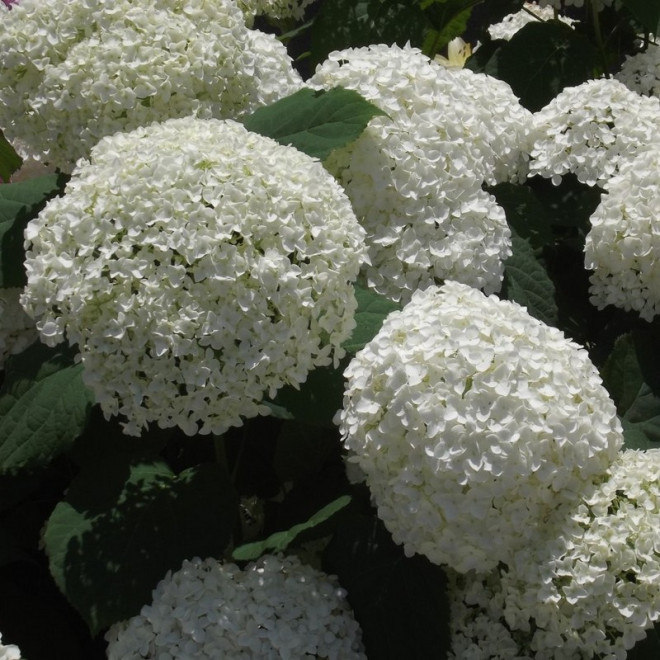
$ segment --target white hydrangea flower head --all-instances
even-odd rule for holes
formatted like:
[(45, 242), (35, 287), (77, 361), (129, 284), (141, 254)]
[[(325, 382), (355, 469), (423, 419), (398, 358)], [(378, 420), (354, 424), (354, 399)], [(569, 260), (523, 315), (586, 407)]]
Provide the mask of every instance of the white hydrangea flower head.
[(166, 576), (154, 590), (152, 604), (143, 607), (140, 614), (110, 628), (105, 638), (109, 643), (107, 654), (109, 660), (132, 660), (138, 657), (167, 658), (216, 658), (250, 660), (297, 660), (307, 656), (339, 660), (366, 660), (361, 641), (361, 631), (346, 600), (346, 593), (333, 577), (304, 564), (295, 556), (266, 555), (242, 570), (237, 565), (212, 559), (184, 561), (181, 569)]
[(660, 181), (657, 176), (660, 169), (660, 145), (655, 145), (642, 151), (634, 158), (621, 164), (619, 173), (607, 182), (599, 205), (590, 218), (591, 228), (585, 240), (585, 267), (593, 272), (590, 276), (590, 301), (600, 309), (610, 304), (625, 310), (633, 310), (648, 322), (660, 313), (660, 237), (656, 231), (658, 210), (660, 206)]
[(285, 384), (300, 385), (313, 367), (335, 362), (344, 354), (340, 346), (353, 330), (356, 302), (352, 285), (364, 257), (364, 234), (342, 189), (316, 159), (247, 130), (233, 120), (176, 119), (104, 138), (91, 152), (91, 161), (80, 161), (63, 197), (52, 200), (26, 230), (28, 284), (21, 303), (35, 320), (43, 341), (53, 346), (65, 338), (81, 351), (85, 380), (107, 416), (119, 414), (127, 419), (126, 433), (136, 435), (149, 422), (182, 428), (186, 433), (219, 433), (249, 417), (268, 412), (260, 402)]
[(237, 0), (238, 5), (244, 13), (247, 23), (251, 24), (256, 15), (264, 15), (274, 19), (290, 19), (301, 20), (304, 16), (306, 8), (316, 0)]
[(2, 643), (2, 635), (0, 632), (0, 660), (21, 660), (21, 652), (19, 647), (15, 645), (11, 644), (6, 645)]
[(658, 141), (658, 125), (660, 121), (660, 98), (644, 97), (630, 90), (621, 81), (610, 79), (591, 80), (574, 87), (566, 88), (544, 107), (534, 115), (534, 143), (531, 153), (530, 176), (538, 174), (559, 184), (563, 175), (573, 172), (581, 182), (590, 185), (603, 184), (617, 172), (622, 162), (633, 156), (640, 147)]
[(556, 660), (572, 656), (558, 655), (557, 648), (583, 660), (595, 657), (624, 659), (627, 653), (660, 618), (660, 549), (657, 530), (660, 523), (660, 448), (645, 451), (623, 450), (602, 483), (585, 491), (579, 504), (570, 511), (550, 542), (540, 543), (521, 552), (509, 569), (501, 573), (501, 589), (504, 595), (504, 617), (511, 628), (525, 632), (536, 658)]
[(567, 339), (561, 332), (534, 319), (519, 305), (487, 296), (469, 286), (450, 282), (415, 293), (403, 310), (389, 314), (377, 336), (348, 364), (343, 408), (336, 419), (351, 459), (363, 470), (380, 518), (407, 554), (418, 553), (460, 572), (488, 571), (534, 539), (562, 506), (572, 503), (584, 487), (600, 477), (617, 457), (623, 433), (613, 404), (585, 350)]
[[(19, 155), (43, 160), (69, 173), (78, 158), (87, 156), (91, 147), (103, 136), (174, 117), (194, 115), (201, 117), (238, 118), (273, 99), (272, 94), (279, 89), (278, 99), (303, 86), (283, 46), (275, 40), (257, 42), (259, 48), (252, 50), (254, 38), (245, 25), (243, 15), (233, 0), (148, 1), (144, 2), (97, 0), (63, 3), (56, 0), (23, 0), (4, 16), (0, 40), (3, 64), (0, 74), (0, 125), (8, 139), (20, 138), (27, 148)], [(277, 75), (277, 81), (266, 79), (267, 97), (262, 99), (259, 89), (262, 75)]]
[(349, 146), (334, 153), (326, 163), (346, 191), (363, 226), (367, 229), (370, 265), (365, 267), (366, 280), (376, 291), (396, 301), (407, 303), (413, 291), (450, 278), (493, 293), (500, 289), (504, 262), (511, 253), (510, 234), (503, 209), (481, 189), (482, 183), (525, 178), (531, 114), (521, 106), (508, 85), (487, 76), (460, 69), (449, 69), (431, 61), (416, 48), (377, 45), (333, 52), (310, 80), (310, 84), (327, 89), (338, 85), (357, 91), (389, 115), (374, 118), (361, 136)]
[(23, 290), (19, 288), (0, 288), (0, 369), (2, 369), (8, 356), (22, 352), (28, 346), (38, 339), (38, 333), (33, 319), (25, 313), (20, 303), (20, 297)]
[(630, 89), (640, 94), (645, 95), (660, 97), (660, 46), (657, 41), (658, 37), (651, 37), (656, 42), (649, 44), (646, 50), (627, 56), (615, 78), (624, 84)]
[[(465, 69), (445, 67), (425, 56), (419, 49), (409, 46), (377, 44), (331, 52), (308, 82), (311, 86), (325, 89), (341, 86), (358, 92), (389, 115), (389, 121), (411, 127), (417, 124), (426, 141), (434, 135), (437, 147), (451, 142), (460, 147), (462, 156), (456, 168), (492, 185), (502, 181), (523, 181), (526, 174), (532, 116), (520, 103), (508, 84), (490, 76)], [(388, 118), (378, 118), (371, 122), (387, 122)], [(416, 151), (423, 153), (422, 144)]]
[[(541, 6), (535, 2), (525, 2), (522, 9), (517, 12), (507, 15), (499, 22), (488, 27), (489, 36), (494, 40), (499, 39), (508, 41), (521, 29), (528, 24), (534, 22), (555, 20), (555, 9), (549, 6)], [(570, 26), (576, 21), (566, 16), (558, 15), (557, 20), (565, 23)]]

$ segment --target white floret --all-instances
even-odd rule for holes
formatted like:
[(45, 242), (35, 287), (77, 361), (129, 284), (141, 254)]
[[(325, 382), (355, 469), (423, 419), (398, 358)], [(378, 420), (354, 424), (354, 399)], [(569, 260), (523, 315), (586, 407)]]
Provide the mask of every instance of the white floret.
[(534, 115), (533, 147), (531, 153), (530, 176), (538, 174), (559, 184), (563, 175), (570, 172), (576, 175), (579, 181), (589, 185), (602, 185), (618, 172), (621, 163), (630, 158), (642, 147), (658, 141), (658, 125), (660, 121), (660, 99), (643, 97), (627, 88), (624, 84), (614, 79), (589, 80), (577, 86), (565, 88), (548, 104)]
[(21, 660), (21, 652), (19, 647), (13, 644), (2, 644), (2, 635), (0, 632), (0, 660)]
[(85, 378), (106, 414), (126, 417), (126, 433), (137, 434), (150, 422), (182, 428), (186, 433), (219, 433), (268, 409), (260, 402), (286, 384), (299, 386), (312, 368), (336, 362), (344, 353), (340, 346), (353, 330), (356, 303), (352, 285), (364, 257), (364, 234), (341, 188), (317, 161), (294, 149), (248, 131), (237, 122), (186, 118), (173, 120), (105, 138), (92, 150), (91, 161), (80, 161), (63, 197), (52, 200), (26, 230), (28, 284), (21, 303), (36, 321), (42, 340), (52, 346), (63, 340), (79, 345)]
[(419, 553), (460, 572), (489, 570), (532, 541), (561, 507), (573, 502), (584, 487), (600, 477), (615, 459), (622, 442), (622, 429), (613, 404), (586, 352), (558, 331), (529, 316), (519, 305), (487, 296), (467, 286), (452, 282), (415, 293), (403, 310), (389, 314), (377, 336), (349, 363), (343, 409), (336, 417), (346, 446), (365, 475), (380, 518), (407, 554)]
[[(525, 2), (522, 9), (517, 12), (510, 14), (504, 17), (501, 22), (492, 25), (488, 27), (488, 32), (492, 40), (499, 39), (508, 41), (520, 30), (526, 25), (530, 23), (547, 21), (555, 19), (555, 9), (549, 6), (542, 6), (535, 2)], [(572, 19), (558, 14), (557, 19), (562, 22), (570, 26), (576, 21)]]
[(627, 56), (615, 78), (624, 84), (630, 89), (640, 94), (660, 97), (660, 46), (657, 41), (657, 37), (652, 37), (656, 42), (648, 44), (646, 50)]
[(303, 564), (297, 558), (266, 555), (242, 570), (238, 566), (213, 559), (185, 561), (179, 571), (167, 575), (154, 590), (152, 604), (144, 606), (139, 615), (111, 627), (107, 634), (109, 660), (131, 660), (137, 657), (263, 660), (298, 660), (306, 656), (340, 660), (366, 660), (361, 641), (361, 631), (346, 601), (346, 593), (334, 578)]
[[(266, 40), (250, 33), (234, 0), (142, 2), (95, 0), (63, 3), (56, 0), (23, 0), (4, 16), (0, 40), (3, 64), (0, 74), (0, 126), (9, 140), (20, 139), (23, 144), (22, 157), (39, 159), (69, 172), (79, 157), (87, 157), (91, 148), (103, 136), (174, 117), (238, 118), (264, 104), (298, 90), (303, 85), (282, 45), (274, 39)], [(263, 98), (259, 88), (264, 84), (268, 92)]]
[(625, 310), (635, 310), (644, 320), (651, 321), (660, 313), (660, 238), (656, 230), (658, 210), (660, 206), (660, 181), (657, 176), (660, 166), (660, 144), (648, 148), (620, 166), (619, 173), (607, 182), (599, 205), (590, 218), (591, 228), (585, 240), (585, 267), (592, 272), (590, 276), (590, 301), (600, 309), (610, 304)]

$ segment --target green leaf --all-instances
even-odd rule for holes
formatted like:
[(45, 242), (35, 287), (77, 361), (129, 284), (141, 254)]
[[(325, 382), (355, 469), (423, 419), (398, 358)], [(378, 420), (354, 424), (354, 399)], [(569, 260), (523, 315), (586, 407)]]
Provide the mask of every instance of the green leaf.
[(660, 398), (653, 394), (650, 388), (644, 383), (640, 388), (634, 400), (621, 419), (624, 429), (624, 443), (627, 448), (645, 449), (659, 446), (660, 438)]
[(560, 21), (531, 22), (520, 30), (507, 42), (496, 41), (468, 61), (469, 68), (489, 74), (507, 82), (525, 107), (535, 113), (548, 103), (565, 87), (577, 85), (597, 76), (599, 64), (598, 52), (588, 39)]
[(536, 255), (535, 251), (528, 240), (519, 236), (512, 229), (512, 246), (513, 254), (505, 263), (505, 269), (502, 296), (527, 308), (529, 314), (549, 325), (557, 326), (558, 310), (555, 301), (555, 287), (545, 268)]
[(244, 120), (245, 127), (249, 130), (271, 138), (284, 145), (291, 145), (309, 155), (324, 160), (333, 150), (344, 146), (359, 137), (368, 123), (373, 117), (386, 114), (354, 91), (337, 87), (328, 91), (305, 88), (269, 106), (258, 109)]
[(82, 365), (73, 363), (74, 350), (62, 347), (50, 348), (36, 342), (20, 354), (12, 357), (8, 360), (3, 386), (0, 390), (0, 474), (45, 465), (58, 455), (70, 447), (83, 430), (93, 401), (93, 395), (82, 382)]
[(86, 467), (73, 481), (64, 500), (57, 504), (47, 523), (44, 540), (51, 573), (58, 587), (87, 623), (93, 635), (114, 623), (136, 615), (144, 604), (151, 603), (151, 592), (169, 570), (178, 570), (183, 560), (195, 557), (220, 557), (229, 542), (237, 511), (236, 499), (228, 474), (218, 464), (204, 464), (175, 475), (164, 462), (126, 464), (121, 456), (114, 461), (107, 457), (93, 466)]
[(63, 175), (51, 174), (33, 178), (27, 181), (0, 185), (0, 287), (23, 287), (27, 281), (23, 265), (24, 261), (24, 230), (29, 220), (35, 217), (49, 199), (62, 191)]
[(19, 169), (22, 162), (22, 160), (16, 153), (11, 145), (0, 131), (0, 183), (4, 182), (8, 182), (12, 174)]
[(350, 338), (343, 343), (343, 348), (349, 353), (354, 354), (365, 346), (379, 331), (386, 317), (393, 311), (400, 310), (402, 306), (376, 293), (370, 288), (355, 284), (354, 286), (356, 298), (358, 305), (355, 316), (356, 326)]
[(339, 526), (324, 555), (324, 570), (338, 576), (340, 582), (347, 591), (350, 604), (362, 629), (367, 658), (425, 660), (431, 658), (444, 658), (450, 649), (449, 622), (449, 607), (446, 595), (446, 579), (441, 568), (432, 564), (423, 556), (406, 557), (401, 546), (395, 544), (379, 520), (375, 517), (356, 515)]
[(526, 239), (533, 248), (539, 248), (551, 243), (554, 239), (550, 218), (544, 206), (531, 189), (527, 186), (509, 183), (501, 183), (488, 188), (488, 192), (494, 196), (501, 207), (505, 210), (507, 222), (519, 237)]
[(660, 31), (660, 3), (655, 0), (622, 0), (622, 4), (627, 8), (647, 33), (657, 35)]
[(295, 525), (286, 531), (274, 533), (264, 540), (245, 544), (235, 549), (232, 554), (233, 559), (239, 561), (250, 561), (256, 559), (266, 552), (283, 552), (295, 539), (302, 532), (315, 527), (324, 522), (351, 502), (351, 496), (343, 495), (324, 507), (312, 516), (306, 522)]
[(644, 381), (641, 369), (638, 360), (634, 341), (631, 333), (619, 337), (616, 341), (614, 347), (601, 371), (603, 383), (617, 407), (618, 414), (622, 415), (631, 407), (637, 396)]
[(426, 55), (432, 58), (453, 39), (465, 33), (474, 6), (479, 4), (480, 0), (422, 0), (421, 4), (425, 15), (432, 28), (427, 34), (424, 40), (423, 51)]

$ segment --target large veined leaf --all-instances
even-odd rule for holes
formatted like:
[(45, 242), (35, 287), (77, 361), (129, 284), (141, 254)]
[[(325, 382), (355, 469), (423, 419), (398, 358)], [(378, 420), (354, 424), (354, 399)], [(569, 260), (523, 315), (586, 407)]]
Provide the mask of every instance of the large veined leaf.
[(83, 430), (93, 401), (92, 393), (82, 382), (82, 365), (73, 363), (75, 351), (67, 347), (49, 348), (39, 343), (35, 343), (20, 354), (10, 358), (7, 364), (4, 383), (0, 392), (0, 474), (47, 464), (56, 456), (70, 447)]
[(634, 400), (622, 418), (622, 422), (624, 429), (624, 445), (629, 448), (645, 449), (655, 447), (660, 447), (660, 398), (654, 394), (647, 385), (643, 384)]
[(182, 561), (194, 557), (220, 557), (229, 541), (236, 516), (237, 504), (229, 476), (218, 464), (203, 464), (175, 475), (163, 461), (128, 463), (119, 455), (116, 460), (106, 457), (93, 466), (87, 466), (73, 481), (65, 499), (56, 506), (47, 523), (44, 540), (52, 575), (59, 588), (84, 619), (93, 635), (112, 624), (137, 614), (143, 605), (151, 602), (151, 592), (168, 571), (180, 568)]
[(601, 375), (603, 383), (617, 407), (618, 414), (623, 415), (629, 410), (637, 397), (644, 382), (642, 372), (639, 364), (632, 334), (627, 334), (619, 337), (616, 341), (613, 349), (601, 370)]
[(554, 299), (555, 289), (554, 285), (542, 263), (538, 259), (534, 250), (527, 239), (522, 238), (512, 231), (512, 246), (513, 254), (505, 263), (505, 270), (502, 294), (506, 299), (514, 301), (527, 308), (529, 314), (549, 325), (556, 326), (558, 314), (557, 307)]
[(0, 287), (23, 287), (26, 281), (25, 272), (23, 266), (24, 259), (23, 234), (28, 221), (36, 215), (46, 201), (60, 192), (63, 184), (63, 176), (55, 174), (41, 176), (22, 182), (0, 185)]
[(284, 145), (291, 145), (311, 156), (324, 160), (333, 150), (344, 146), (358, 137), (372, 118), (385, 113), (354, 91), (337, 87), (328, 91), (307, 89), (303, 89), (269, 106), (258, 109), (244, 120), (245, 127), (249, 130), (274, 139)]
[(288, 530), (275, 533), (261, 541), (244, 544), (235, 549), (232, 554), (233, 559), (240, 561), (255, 560), (263, 554), (269, 552), (282, 552), (304, 531), (313, 528), (322, 523), (349, 504), (351, 500), (351, 496), (343, 495), (324, 507), (304, 522), (295, 525)]

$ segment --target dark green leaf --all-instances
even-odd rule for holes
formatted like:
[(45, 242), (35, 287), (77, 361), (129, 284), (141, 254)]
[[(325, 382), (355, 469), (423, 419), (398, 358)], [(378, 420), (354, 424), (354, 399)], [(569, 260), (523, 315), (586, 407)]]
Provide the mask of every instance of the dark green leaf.
[(319, 91), (306, 88), (271, 105), (257, 110), (244, 120), (245, 127), (249, 130), (274, 139), (284, 145), (291, 145), (311, 156), (324, 160), (333, 150), (344, 146), (358, 137), (372, 118), (385, 113), (354, 91), (337, 87), (328, 91)]
[(430, 57), (434, 57), (440, 49), (447, 45), (451, 40), (464, 34), (473, 8), (481, 0), (422, 0), (421, 5), (432, 29), (427, 34), (424, 40), (423, 51)]
[(598, 75), (599, 60), (597, 51), (585, 37), (559, 21), (529, 23), (520, 30), (507, 42), (494, 42), (487, 51), (471, 59), (470, 68), (492, 75), (508, 83), (525, 107), (534, 112), (545, 106), (566, 86), (575, 86)]
[(488, 192), (494, 195), (499, 205), (504, 208), (509, 226), (522, 238), (526, 239), (533, 248), (539, 248), (551, 243), (554, 238), (551, 225), (551, 220), (546, 211), (544, 206), (529, 187), (510, 183), (501, 183), (495, 186), (488, 188)]
[(557, 326), (558, 311), (555, 301), (555, 287), (544, 266), (538, 258), (529, 241), (519, 236), (512, 229), (512, 246), (513, 254), (505, 263), (505, 269), (502, 296), (525, 307), (531, 315), (549, 325)]
[(338, 576), (340, 582), (347, 591), (349, 601), (362, 628), (367, 657), (376, 660), (426, 660), (445, 657), (450, 647), (448, 623), (449, 611), (445, 593), (446, 580), (443, 571), (420, 555), (406, 557), (401, 546), (395, 545), (389, 534), (375, 517), (355, 515), (339, 526), (324, 555), (324, 569)]
[(354, 288), (358, 306), (355, 316), (356, 326), (350, 338), (343, 343), (343, 347), (347, 352), (354, 354), (365, 346), (379, 331), (386, 317), (393, 311), (402, 309), (400, 305), (378, 294), (369, 288), (356, 284)]
[(51, 572), (59, 588), (84, 619), (93, 634), (116, 622), (137, 614), (143, 605), (151, 602), (151, 592), (168, 571), (180, 568), (182, 561), (194, 557), (220, 557), (229, 541), (236, 516), (237, 506), (229, 476), (218, 464), (205, 464), (186, 470), (177, 476), (162, 462), (127, 464), (118, 458), (114, 462), (108, 458), (84, 469), (72, 483), (65, 499), (56, 506), (48, 521), (44, 537)]
[[(305, 382), (297, 389), (291, 386), (286, 386), (280, 389), (272, 402), (265, 402), (275, 413), (277, 417), (284, 419), (293, 419), (316, 426), (332, 426), (332, 420), (338, 409), (342, 406), (344, 387), (343, 371), (346, 365), (345, 360), (337, 370), (331, 367), (318, 367), (310, 372)], [(282, 410), (286, 411), (287, 416), (283, 415)]]
[(62, 347), (50, 348), (36, 342), (22, 353), (10, 358), (7, 365), (4, 383), (0, 392), (0, 472), (13, 472), (22, 469), (46, 465), (56, 456), (69, 448), (84, 429), (88, 413), (93, 402), (92, 395), (82, 381), (82, 365), (73, 363), (74, 350)]
[(233, 550), (231, 557), (237, 561), (251, 561), (260, 557), (267, 552), (283, 552), (291, 545), (298, 535), (307, 530), (316, 527), (330, 518), (350, 503), (351, 499), (349, 495), (342, 495), (316, 513), (304, 523), (300, 523), (283, 532), (272, 534), (266, 539), (252, 543), (246, 543)]
[(51, 174), (33, 178), (27, 181), (16, 183), (0, 185), (0, 287), (21, 287), (25, 285), (26, 279), (23, 263), (24, 259), (24, 239), (23, 232), (29, 220), (36, 216), (43, 207), (47, 200), (61, 192), (63, 184), (63, 176), (55, 174)]
[(627, 334), (618, 338), (611, 353), (601, 371), (603, 383), (616, 405), (618, 414), (623, 415), (631, 406), (635, 400), (643, 383), (643, 377), (637, 356), (632, 334)]
[(624, 427), (624, 441), (627, 448), (645, 449), (659, 446), (660, 438), (660, 398), (654, 395), (647, 385), (643, 383), (636, 397), (622, 418), (622, 423)]
[(639, 23), (645, 32), (656, 35), (660, 32), (660, 3), (655, 0), (622, 0), (622, 4), (627, 8)]
[(428, 22), (419, 4), (410, 0), (326, 0), (320, 4), (320, 8), (311, 31), (311, 64), (315, 66), (324, 60), (331, 51), (380, 43), (404, 45), (409, 42), (414, 46), (421, 47), (428, 26)]
[(16, 153), (14, 149), (1, 132), (0, 133), (0, 183), (4, 182), (4, 183), (8, 182), (12, 174), (20, 167), (22, 160)]

